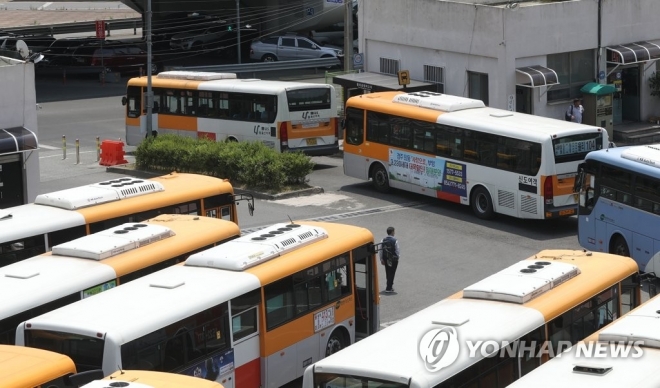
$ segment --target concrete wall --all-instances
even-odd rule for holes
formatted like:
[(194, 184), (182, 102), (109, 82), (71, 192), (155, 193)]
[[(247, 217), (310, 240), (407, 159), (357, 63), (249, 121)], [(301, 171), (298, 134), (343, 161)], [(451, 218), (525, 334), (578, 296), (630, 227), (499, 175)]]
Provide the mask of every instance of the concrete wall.
[[(23, 126), (33, 131), (38, 137), (38, 130), (36, 108), (36, 97), (34, 67), (32, 63), (25, 64), (21, 61), (17, 61), (6, 58), (0, 56), (0, 85), (4, 85), (0, 89), (0, 128)], [(33, 202), (39, 192), (40, 177), (39, 158), (39, 150), (24, 153), (23, 160), (28, 159), (24, 164), (24, 190), (26, 203)]]
[[(423, 64), (445, 67), (445, 93), (467, 96), (467, 71), (487, 73), (489, 77), (489, 105), (506, 110), (508, 96), (515, 95), (516, 83), (515, 68), (530, 65), (546, 65), (546, 55), (592, 49), (596, 57), (598, 44), (598, 0), (572, 0), (555, 2), (519, 1), (516, 8), (508, 8), (500, 2), (498, 6), (488, 5), (488, 1), (460, 2), (437, 0), (361, 0), (358, 17), (365, 22), (359, 24), (360, 48), (365, 54), (365, 71), (379, 72), (379, 57), (399, 59), (401, 68), (409, 70), (412, 79), (423, 80)], [(602, 0), (602, 47), (614, 44), (623, 44), (643, 40), (660, 40), (660, 29), (656, 20), (660, 14), (660, 0)], [(547, 90), (544, 86), (533, 90), (533, 114), (552, 117), (561, 117), (569, 101), (547, 103)], [(642, 120), (659, 109), (656, 99), (650, 99), (647, 79), (655, 69), (655, 65), (646, 63), (642, 93)], [(601, 70), (605, 69), (605, 50), (602, 49)], [(598, 69), (594, 68), (594, 81), (597, 77)]]

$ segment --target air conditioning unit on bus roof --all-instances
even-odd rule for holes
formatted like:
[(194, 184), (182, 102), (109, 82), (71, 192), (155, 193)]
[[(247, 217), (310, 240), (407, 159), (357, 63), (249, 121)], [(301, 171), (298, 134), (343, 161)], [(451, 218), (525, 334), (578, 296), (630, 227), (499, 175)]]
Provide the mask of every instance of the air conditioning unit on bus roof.
[(162, 72), (157, 75), (158, 78), (167, 79), (193, 80), (206, 81), (226, 79), (235, 79), (237, 78), (235, 73), (221, 73), (205, 72), (183, 71), (165, 71), (167, 72)]
[(393, 102), (417, 106), (444, 112), (451, 112), (475, 108), (481, 108), (485, 107), (484, 101), (439, 93), (422, 91), (413, 93), (399, 94), (394, 97)]
[(65, 256), (97, 260), (102, 260), (170, 237), (176, 235), (172, 230), (164, 226), (142, 223), (127, 223), (122, 225), (106, 230), (79, 238), (69, 242), (54, 246), (51, 251), (53, 255)]
[(463, 290), (463, 297), (468, 298), (493, 300), (523, 304), (562, 284), (580, 273), (579, 267), (570, 264), (538, 260), (523, 260), (468, 287)]
[(630, 160), (645, 164), (654, 167), (660, 168), (660, 144), (653, 145), (631, 146), (621, 153), (621, 157)]
[(88, 185), (63, 190), (55, 192), (38, 195), (34, 202), (35, 204), (51, 206), (68, 210), (74, 210), (99, 204), (106, 203), (146, 194), (164, 191), (164, 186), (159, 182), (133, 178), (129, 177), (124, 177)]
[(205, 267), (236, 271), (241, 271), (263, 263), (287, 253), (328, 237), (327, 231), (319, 227), (291, 223), (287, 224), (281, 223), (249, 234), (207, 250), (190, 256), (184, 264), (188, 266)]

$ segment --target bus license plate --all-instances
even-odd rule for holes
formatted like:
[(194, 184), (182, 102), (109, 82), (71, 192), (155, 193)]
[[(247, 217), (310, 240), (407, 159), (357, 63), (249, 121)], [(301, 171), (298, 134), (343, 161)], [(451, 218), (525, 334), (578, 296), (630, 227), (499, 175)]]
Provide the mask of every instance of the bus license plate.
[(317, 145), (317, 139), (315, 138), (307, 138), (306, 141), (306, 143), (308, 146)]
[(561, 216), (572, 215), (576, 212), (572, 209), (568, 210), (563, 210), (559, 211), (559, 215)]

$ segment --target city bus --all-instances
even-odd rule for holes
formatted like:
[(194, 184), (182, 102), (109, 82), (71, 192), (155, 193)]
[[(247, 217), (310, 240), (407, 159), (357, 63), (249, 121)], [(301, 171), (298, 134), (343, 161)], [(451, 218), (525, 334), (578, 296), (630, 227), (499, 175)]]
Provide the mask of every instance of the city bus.
[(550, 350), (558, 344), (574, 344), (638, 305), (641, 298), (637, 267), (632, 259), (610, 254), (568, 250), (544, 250), (476, 283), (449, 297), (393, 324), (349, 347), (310, 366), (304, 373), (303, 388), (389, 387), (394, 388), (504, 387), (534, 369), (554, 355)]
[(17, 325), (26, 320), (65, 305), (91, 296), (161, 269), (184, 261), (189, 255), (240, 236), (240, 228), (233, 222), (208, 217), (189, 215), (162, 215), (140, 223), (129, 223), (54, 246), (52, 251), (0, 268), (0, 344), (13, 344)]
[(201, 378), (163, 372), (136, 370), (120, 370), (100, 380), (91, 381), (79, 388), (105, 388), (112, 387), (135, 388), (223, 388), (223, 386), (217, 382), (206, 380)]
[(589, 153), (584, 163), (580, 165), (576, 189), (579, 194), (578, 225), (578, 239), (581, 246), (590, 250), (630, 256), (638, 263), (640, 271), (654, 273), (660, 270), (660, 182), (660, 144), (621, 147)]
[(173, 173), (164, 176), (147, 179), (120, 177), (97, 183), (39, 195), (33, 203), (0, 210), (0, 267), (50, 251), (53, 246), (128, 222), (138, 222), (155, 217), (160, 214), (195, 214), (232, 221), (238, 224), (238, 217), (236, 203), (245, 200), (252, 215), (255, 201), (251, 195), (235, 194), (231, 183), (226, 180), (203, 175)]
[[(197, 138), (205, 138), (218, 141), (258, 141), (277, 151), (301, 151), (310, 156), (331, 155), (339, 152), (338, 133), (339, 129), (338, 108), (338, 99), (333, 85), (284, 81), (249, 79), (237, 79), (236, 74), (182, 71), (166, 71), (152, 77), (153, 102), (152, 117), (152, 135), (168, 133)], [(146, 130), (147, 112), (146, 106), (147, 76), (129, 79), (127, 89), (127, 94), (122, 101), (126, 106), (126, 139), (128, 145), (137, 145), (148, 135)]]
[(589, 152), (610, 147), (607, 131), (602, 128), (487, 107), (479, 100), (431, 92), (382, 92), (355, 96), (347, 100), (346, 108), (344, 150), (344, 173), (349, 176), (372, 181), (375, 189), (384, 192), (395, 188), (470, 206), (478, 217), (488, 219), (500, 214), (527, 219), (549, 219), (577, 215), (577, 198), (572, 191), (578, 165)]
[(376, 332), (379, 326), (379, 303), (376, 246), (372, 233), (364, 228), (342, 224), (304, 221), (297, 223), (280, 223), (190, 256), (184, 264), (173, 266), (94, 296), (28, 320), (17, 327), (16, 344), (61, 352), (72, 358), (79, 371), (101, 369), (108, 375), (119, 368), (172, 372), (198, 376), (219, 382), (226, 388), (277, 388), (301, 376), (305, 367), (354, 343)]
[(657, 370), (660, 363), (660, 329), (658, 322), (660, 307), (660, 296), (656, 296), (639, 307), (589, 337), (511, 385), (510, 388), (542, 388), (546, 387), (579, 388), (589, 387), (610, 388), (628, 387), (645, 388), (656, 388), (660, 386), (660, 375)]
[(76, 373), (76, 369), (72, 359), (64, 355), (40, 349), (6, 345), (0, 345), (0, 386), (4, 388), (63, 388), (69, 384), (67, 378), (71, 375)]

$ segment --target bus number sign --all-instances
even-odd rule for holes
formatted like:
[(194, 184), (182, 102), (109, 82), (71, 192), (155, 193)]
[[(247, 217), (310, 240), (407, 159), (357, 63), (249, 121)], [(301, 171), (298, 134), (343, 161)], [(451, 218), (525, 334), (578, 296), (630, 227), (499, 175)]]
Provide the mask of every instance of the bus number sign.
[(314, 314), (314, 331), (317, 332), (334, 325), (335, 321), (334, 310), (334, 306), (333, 306)]

